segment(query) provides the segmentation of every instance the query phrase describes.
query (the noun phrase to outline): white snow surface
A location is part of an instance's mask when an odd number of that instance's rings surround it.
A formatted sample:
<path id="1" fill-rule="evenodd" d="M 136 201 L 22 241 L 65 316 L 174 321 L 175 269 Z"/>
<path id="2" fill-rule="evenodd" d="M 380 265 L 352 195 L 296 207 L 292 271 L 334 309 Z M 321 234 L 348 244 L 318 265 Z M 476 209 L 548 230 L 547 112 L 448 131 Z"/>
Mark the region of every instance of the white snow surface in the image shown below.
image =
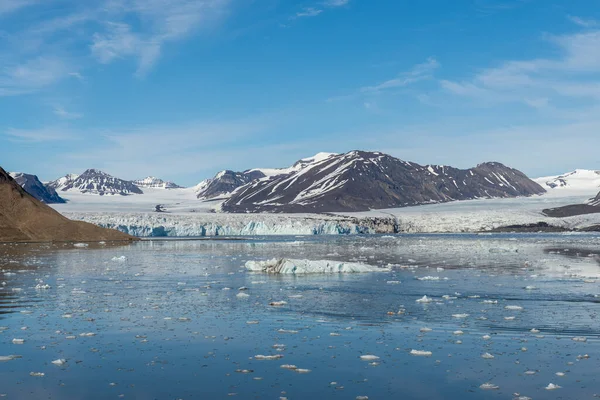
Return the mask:
<path id="1" fill-rule="evenodd" d="M 577 170 L 557 176 L 539 177 L 541 178 L 532 179 L 547 190 L 579 190 L 596 192 L 600 191 L 600 170 L 575 169 Z"/>
<path id="2" fill-rule="evenodd" d="M 248 271 L 275 274 L 325 274 L 348 273 L 387 272 L 391 270 L 387 267 L 379 267 L 361 263 L 356 263 L 325 260 L 308 260 L 288 259 L 284 258 L 282 259 L 273 259 L 265 261 L 250 261 L 246 262 L 245 267 Z"/>
<path id="3" fill-rule="evenodd" d="M 130 196 L 99 196 L 70 192 L 61 192 L 61 196 L 67 200 L 67 204 L 51 204 L 53 208 L 69 218 L 93 223 L 102 226 L 117 229 L 139 237 L 158 236 L 177 236 L 181 237 L 229 235 L 302 235 L 325 234 L 367 234 L 376 232 L 366 219 L 373 218 L 387 218 L 396 220 L 399 231 L 410 233 L 450 233 L 487 231 L 501 226 L 542 222 L 568 228 L 576 228 L 600 224 L 600 213 L 563 218 L 549 218 L 540 213 L 543 209 L 584 203 L 597 194 L 597 189 L 571 189 L 552 190 L 541 196 L 501 199 L 482 199 L 353 213 L 341 213 L 337 215 L 309 214 L 230 214 L 218 212 L 223 200 L 202 201 L 196 198 L 195 188 L 171 189 L 144 188 L 144 195 Z M 155 212 L 155 208 L 160 203 L 168 212 L 161 213 Z"/>

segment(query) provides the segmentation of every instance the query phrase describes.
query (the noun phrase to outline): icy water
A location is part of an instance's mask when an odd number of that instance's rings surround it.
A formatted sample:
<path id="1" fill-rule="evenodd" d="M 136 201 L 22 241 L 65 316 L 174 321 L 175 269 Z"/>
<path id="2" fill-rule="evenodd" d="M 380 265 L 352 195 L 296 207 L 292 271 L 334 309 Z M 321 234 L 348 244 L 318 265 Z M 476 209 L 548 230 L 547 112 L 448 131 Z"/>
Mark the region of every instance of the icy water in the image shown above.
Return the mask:
<path id="1" fill-rule="evenodd" d="M 0 245 L 0 396 L 13 399 L 222 399 L 226 398 L 263 399 L 596 399 L 600 393 L 600 237 L 591 235 L 412 235 L 389 237 L 293 237 L 214 241 L 177 241 L 143 242 L 126 246 Z M 376 265 L 393 265 L 393 272 L 336 275 L 272 276 L 246 272 L 242 265 L 249 260 L 262 260 L 277 257 L 355 261 Z M 280 306 L 268 305 L 274 302 L 287 302 Z M 417 302 L 426 295 L 430 302 Z"/>

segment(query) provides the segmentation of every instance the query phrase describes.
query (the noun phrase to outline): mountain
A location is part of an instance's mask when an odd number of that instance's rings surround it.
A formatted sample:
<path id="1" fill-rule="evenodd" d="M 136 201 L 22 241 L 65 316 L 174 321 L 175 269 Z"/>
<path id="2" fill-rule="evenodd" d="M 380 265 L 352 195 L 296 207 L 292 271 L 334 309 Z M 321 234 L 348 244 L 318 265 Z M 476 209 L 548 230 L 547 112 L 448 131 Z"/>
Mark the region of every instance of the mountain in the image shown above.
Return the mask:
<path id="1" fill-rule="evenodd" d="M 10 175 L 25 191 L 37 199 L 47 204 L 60 203 L 65 203 L 65 200 L 60 197 L 53 188 L 47 187 L 40 181 L 36 175 L 17 172 L 11 172 Z"/>
<path id="2" fill-rule="evenodd" d="M 50 181 L 44 185 L 46 186 L 53 189 L 57 191 L 59 191 L 68 186 L 80 176 L 77 174 L 68 174 L 54 181 Z"/>
<path id="3" fill-rule="evenodd" d="M 258 168 L 247 170 L 243 172 L 236 172 L 229 170 L 225 170 L 220 172 L 213 178 L 201 182 L 194 188 L 198 198 L 203 199 L 209 199 L 226 196 L 238 188 L 253 181 L 265 178 L 270 178 L 275 176 L 284 175 L 299 171 L 308 165 L 315 162 L 321 161 L 336 154 L 332 153 L 319 153 L 314 156 L 302 159 L 297 162 L 292 166 L 287 168 Z"/>
<path id="4" fill-rule="evenodd" d="M 134 240 L 136 238 L 115 230 L 102 228 L 95 225 L 83 222 L 69 220 L 25 191 L 9 174 L 0 167 L 0 242 L 33 241 L 112 241 Z"/>
<path id="5" fill-rule="evenodd" d="M 214 178 L 205 180 L 195 187 L 196 194 L 199 199 L 210 199 L 226 195 L 232 192 L 236 189 L 255 180 L 263 178 L 266 176 L 262 171 L 256 170 L 241 172 L 236 172 L 229 170 L 225 170 L 216 174 Z"/>
<path id="6" fill-rule="evenodd" d="M 55 181 L 47 183 L 47 186 L 54 188 L 59 191 L 66 192 L 76 192 L 101 195 L 118 195 L 143 194 L 143 191 L 137 186 L 133 182 L 119 179 L 96 169 L 89 169 L 80 175 L 68 175 Z"/>
<path id="7" fill-rule="evenodd" d="M 588 204 L 592 206 L 599 207 L 600 207 L 600 191 L 595 198 L 591 199 L 589 203 Z"/>
<path id="8" fill-rule="evenodd" d="M 174 189 L 181 188 L 183 187 L 169 181 L 165 181 L 156 177 L 148 176 L 147 178 L 132 181 L 132 183 L 141 188 L 151 188 L 170 189 Z"/>
<path id="9" fill-rule="evenodd" d="M 286 173 L 256 179 L 235 189 L 221 207 L 224 212 L 347 212 L 400 207 L 470 199 L 527 196 L 546 192 L 543 188 L 519 171 L 494 162 L 481 164 L 474 168 L 464 170 L 446 166 L 422 165 L 404 161 L 379 152 L 353 151 L 345 154 L 336 154 L 301 160 Z"/>
<path id="10" fill-rule="evenodd" d="M 600 189 L 600 171 L 593 170 L 577 169 L 577 170 L 563 174 L 564 175 L 537 178 L 533 180 L 547 189 L 562 189 L 585 190 L 591 190 L 595 192 Z"/>

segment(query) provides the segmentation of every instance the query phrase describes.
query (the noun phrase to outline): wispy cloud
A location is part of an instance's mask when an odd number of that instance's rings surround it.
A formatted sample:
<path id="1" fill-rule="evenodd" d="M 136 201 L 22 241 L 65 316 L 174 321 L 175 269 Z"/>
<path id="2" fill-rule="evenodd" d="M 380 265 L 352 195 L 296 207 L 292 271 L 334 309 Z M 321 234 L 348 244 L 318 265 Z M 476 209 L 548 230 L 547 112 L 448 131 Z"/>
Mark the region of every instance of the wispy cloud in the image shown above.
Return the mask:
<path id="1" fill-rule="evenodd" d="M 7 140 L 18 142 L 38 143 L 43 142 L 54 142 L 77 139 L 77 135 L 68 129 L 57 127 L 49 127 L 51 128 L 29 129 L 18 129 L 10 128 L 0 132 L 2 134 L 6 136 Z"/>
<path id="2" fill-rule="evenodd" d="M 305 10 L 299 12 L 295 14 L 295 18 L 314 17 L 318 16 L 319 15 L 323 12 L 323 10 L 311 7 L 307 8 L 303 9 Z"/>
<path id="3" fill-rule="evenodd" d="M 449 93 L 485 101 L 484 105 L 502 102 L 514 102 L 536 107 L 551 104 L 555 101 L 563 101 L 568 98 L 593 99 L 600 99 L 600 52 L 600 29 L 579 33 L 557 36 L 547 36 L 548 43 L 556 47 L 560 55 L 557 59 L 539 59 L 506 61 L 499 66 L 482 70 L 470 79 L 459 81 L 442 80 L 440 85 Z M 544 99 L 541 103 L 539 99 Z"/>
<path id="4" fill-rule="evenodd" d="M 433 73 L 440 65 L 436 58 L 430 57 L 426 62 L 416 65 L 409 71 L 400 74 L 396 77 L 373 86 L 369 86 L 361 88 L 360 91 L 364 93 L 376 93 L 395 88 L 403 87 L 413 83 L 427 79 L 431 79 L 433 77 Z"/>
<path id="5" fill-rule="evenodd" d="M 9 96 L 30 93 L 51 85 L 59 81 L 68 77 L 68 66 L 64 59 L 53 57 L 38 57 L 21 64 L 10 64 L 0 67 L 0 96 Z"/>
<path id="6" fill-rule="evenodd" d="M 0 46 L 3 55 L 0 59 L 0 96 L 17 95 L 37 91 L 57 83 L 70 73 L 72 77 L 81 78 L 81 70 L 93 64 L 90 59 L 104 65 L 126 59 L 134 59 L 137 64 L 135 75 L 142 78 L 156 65 L 165 47 L 188 37 L 201 30 L 216 27 L 228 16 L 233 0 L 103 0 L 93 1 L 61 0 L 61 8 L 56 8 L 54 2 L 39 0 L 0 0 L 0 17 L 6 19 L 27 6 L 27 18 L 34 22 L 26 24 L 13 24 L 3 32 L 3 41 Z"/>
<path id="7" fill-rule="evenodd" d="M 68 120 L 79 119 L 83 117 L 83 114 L 74 112 L 70 112 L 66 110 L 63 106 L 56 105 L 53 109 L 54 114 L 60 118 Z"/>
<path id="8" fill-rule="evenodd" d="M 582 27 L 587 28 L 591 28 L 596 27 L 600 25 L 598 21 L 591 19 L 587 19 L 581 18 L 577 16 L 568 15 L 567 18 L 572 22 Z"/>
<path id="9" fill-rule="evenodd" d="M 326 7 L 339 7 L 344 6 L 350 3 L 350 0 L 328 0 L 323 3 Z"/>

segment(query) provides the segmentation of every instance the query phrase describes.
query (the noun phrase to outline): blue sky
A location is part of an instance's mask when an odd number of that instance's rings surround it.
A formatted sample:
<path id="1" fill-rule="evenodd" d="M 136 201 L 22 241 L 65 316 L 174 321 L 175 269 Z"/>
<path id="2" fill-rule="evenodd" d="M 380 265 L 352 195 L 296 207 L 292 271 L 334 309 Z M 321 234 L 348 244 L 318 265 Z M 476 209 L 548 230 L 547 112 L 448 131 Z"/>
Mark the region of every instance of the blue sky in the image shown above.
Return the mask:
<path id="1" fill-rule="evenodd" d="M 154 175 L 190 186 L 224 168 L 281 167 L 320 151 L 379 150 L 410 161 L 468 167 L 490 160 L 501 161 L 534 176 L 557 174 L 577 168 L 600 169 L 600 3 L 594 0 L 314 0 L 0 0 L 0 165 L 9 170 L 34 173 L 46 180 L 94 167 L 126 179 Z"/>

